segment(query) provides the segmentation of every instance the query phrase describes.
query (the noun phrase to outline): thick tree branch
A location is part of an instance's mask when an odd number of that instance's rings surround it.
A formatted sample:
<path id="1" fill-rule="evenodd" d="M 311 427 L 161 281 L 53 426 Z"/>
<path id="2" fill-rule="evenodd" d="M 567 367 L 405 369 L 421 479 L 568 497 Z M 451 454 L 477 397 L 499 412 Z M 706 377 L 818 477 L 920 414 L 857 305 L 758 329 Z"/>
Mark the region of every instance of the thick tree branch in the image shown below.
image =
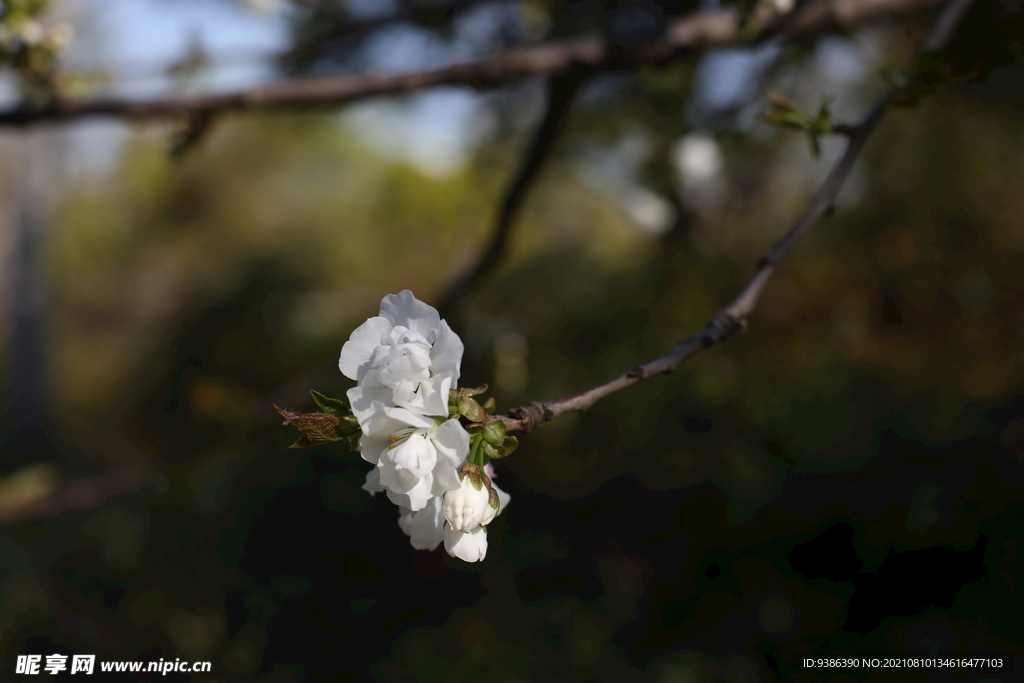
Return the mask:
<path id="1" fill-rule="evenodd" d="M 550 401 L 538 402 L 510 410 L 508 415 L 495 416 L 490 419 L 504 421 L 508 432 L 523 431 L 528 432 L 542 424 L 568 412 L 586 410 L 602 398 L 658 374 L 672 372 L 684 361 L 701 351 L 723 341 L 735 331 L 746 329 L 748 320 L 769 280 L 780 262 L 800 239 L 822 218 L 832 211 L 836 197 L 870 135 L 884 115 L 889 102 L 895 93 L 889 91 L 857 125 L 844 127 L 848 140 L 845 151 L 808 207 L 789 230 L 759 262 L 755 274 L 735 299 L 727 306 L 719 311 L 703 329 L 681 340 L 668 352 L 654 359 L 636 366 L 619 376 L 578 393 Z M 941 48 L 974 0 L 952 0 L 946 7 L 922 47 L 925 51 L 934 52 Z"/>
<path id="2" fill-rule="evenodd" d="M 431 70 L 395 75 L 366 74 L 289 80 L 236 93 L 194 97 L 172 97 L 148 101 L 105 99 L 82 101 L 58 99 L 43 107 L 22 107 L 0 113 L 0 125 L 28 125 L 45 121 L 56 121 L 103 115 L 135 120 L 158 118 L 183 111 L 192 114 L 251 109 L 292 108 L 337 105 L 377 95 L 403 93 L 438 85 L 464 85 L 483 88 L 522 78 L 563 76 L 581 66 L 597 69 L 618 68 L 621 55 L 598 36 L 567 41 L 505 50 L 488 59 Z M 811 0 L 770 33 L 786 37 L 812 34 L 836 28 L 847 29 L 884 16 L 909 14 L 937 5 L 939 0 Z M 663 38 L 636 51 L 634 63 L 658 63 L 680 53 L 743 43 L 742 17 L 734 11 L 704 11 L 676 19 L 668 28 Z"/>
<path id="3" fill-rule="evenodd" d="M 495 219 L 495 227 L 489 243 L 476 263 L 456 279 L 441 298 L 438 307 L 442 314 L 447 313 L 463 295 L 492 270 L 504 255 L 513 223 L 523 204 L 527 191 L 537 177 L 553 146 L 572 99 L 590 71 L 578 69 L 567 75 L 549 79 L 547 86 L 547 97 L 546 110 L 530 144 L 526 150 L 520 166 L 508 187 Z"/>

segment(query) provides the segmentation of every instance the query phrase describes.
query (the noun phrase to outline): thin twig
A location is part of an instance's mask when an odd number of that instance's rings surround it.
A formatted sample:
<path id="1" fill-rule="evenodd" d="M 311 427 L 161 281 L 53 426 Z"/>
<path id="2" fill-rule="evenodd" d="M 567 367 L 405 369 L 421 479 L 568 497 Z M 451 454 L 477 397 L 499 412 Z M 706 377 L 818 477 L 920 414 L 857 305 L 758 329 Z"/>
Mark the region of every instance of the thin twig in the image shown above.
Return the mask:
<path id="1" fill-rule="evenodd" d="M 587 70 L 579 69 L 567 75 L 549 79 L 547 86 L 547 100 L 545 113 L 522 159 L 520 167 L 507 188 L 495 220 L 495 227 L 488 245 L 475 264 L 453 282 L 439 300 L 438 309 L 445 315 L 458 300 L 493 269 L 504 255 L 514 221 L 522 206 L 528 189 L 532 185 L 548 157 L 560 130 L 571 101 L 588 74 Z"/>
<path id="2" fill-rule="evenodd" d="M 619 376 L 578 393 L 550 401 L 536 402 L 510 410 L 508 415 L 493 416 L 490 420 L 503 420 L 509 432 L 530 431 L 542 424 L 568 412 L 586 410 L 602 398 L 658 374 L 672 372 L 684 361 L 705 349 L 720 343 L 737 330 L 745 330 L 749 319 L 764 289 L 779 263 L 817 222 L 832 211 L 836 197 L 870 135 L 884 115 L 890 100 L 895 93 L 891 91 L 884 96 L 857 125 L 844 127 L 848 140 L 845 151 L 808 207 L 789 230 L 759 262 L 755 274 L 735 299 L 717 313 L 703 329 L 681 340 L 668 352 L 654 359 L 636 366 Z M 951 0 L 940 16 L 923 47 L 931 52 L 939 51 L 974 0 Z"/>
<path id="3" fill-rule="evenodd" d="M 464 85 L 478 88 L 493 87 L 509 81 L 531 77 L 550 77 L 564 75 L 581 66 L 597 69 L 618 68 L 619 54 L 601 38 L 594 36 L 585 38 L 505 50 L 488 59 L 436 69 L 395 75 L 363 74 L 318 78 L 292 79 L 235 93 L 192 97 L 184 96 L 145 101 L 102 99 L 83 101 L 57 99 L 42 107 L 23 106 L 0 113 L 0 125 L 30 125 L 38 122 L 67 120 L 102 115 L 134 120 L 161 118 L 182 111 L 196 113 L 259 109 L 302 108 L 337 105 L 373 96 L 402 93 L 440 85 Z M 742 18 L 735 10 L 694 12 L 671 23 L 661 40 L 638 49 L 632 57 L 632 63 L 657 64 L 677 54 L 743 43 Z M 939 0 L 811 0 L 771 34 L 787 37 L 823 32 L 835 28 L 847 29 L 883 16 L 908 14 L 937 5 Z"/>

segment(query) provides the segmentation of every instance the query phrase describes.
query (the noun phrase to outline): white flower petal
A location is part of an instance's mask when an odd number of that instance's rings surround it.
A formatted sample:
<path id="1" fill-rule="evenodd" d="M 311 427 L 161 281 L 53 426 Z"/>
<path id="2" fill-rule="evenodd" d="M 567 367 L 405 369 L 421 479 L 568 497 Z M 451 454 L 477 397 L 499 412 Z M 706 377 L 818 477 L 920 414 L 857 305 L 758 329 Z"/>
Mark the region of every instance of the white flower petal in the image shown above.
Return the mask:
<path id="1" fill-rule="evenodd" d="M 419 498 L 425 500 L 432 498 L 431 488 L 433 483 L 433 475 L 429 473 L 422 477 L 416 476 L 406 469 L 399 468 L 390 460 L 386 457 L 382 457 L 378 466 L 380 470 L 380 482 L 389 492 L 408 495 L 414 498 Z"/>
<path id="2" fill-rule="evenodd" d="M 399 521 L 399 525 L 406 534 L 410 536 L 411 545 L 416 549 L 433 550 L 444 540 L 444 516 L 442 510 L 441 499 L 434 497 L 420 510 L 414 513 L 403 508 Z"/>
<path id="3" fill-rule="evenodd" d="M 416 344 L 399 344 L 388 346 L 380 346 L 375 350 L 370 362 L 371 369 L 368 375 L 375 375 L 382 384 L 392 386 L 399 382 L 418 382 L 429 379 L 432 360 L 429 346 Z"/>
<path id="4" fill-rule="evenodd" d="M 388 499 L 396 505 L 414 511 L 419 511 L 428 505 L 433 497 L 430 496 L 422 497 L 398 493 L 386 488 L 386 494 Z"/>
<path id="5" fill-rule="evenodd" d="M 377 430 L 385 429 L 380 419 L 386 416 L 383 409 L 392 402 L 393 390 L 385 386 L 369 375 L 365 380 L 356 386 L 349 389 L 346 394 L 353 413 L 365 433 L 374 430 L 368 429 L 367 424 L 373 423 Z"/>
<path id="6" fill-rule="evenodd" d="M 380 309 L 380 315 L 388 320 L 395 326 L 401 325 L 420 333 L 432 344 L 435 329 L 440 321 L 439 313 L 432 307 L 416 299 L 411 290 L 404 290 L 398 294 L 389 294 L 383 298 Z"/>
<path id="7" fill-rule="evenodd" d="M 378 468 L 375 467 L 366 474 L 366 480 L 361 488 L 367 491 L 372 495 L 381 492 L 385 490 L 383 486 L 380 482 L 380 473 Z"/>
<path id="8" fill-rule="evenodd" d="M 418 389 L 408 402 L 396 401 L 397 404 L 417 414 L 431 416 L 447 416 L 449 391 L 453 384 L 451 372 L 433 377 L 428 380 L 419 383 Z"/>
<path id="9" fill-rule="evenodd" d="M 431 491 L 434 496 L 443 496 L 445 492 L 455 489 L 459 487 L 458 468 L 454 465 L 448 462 L 446 458 L 439 457 L 432 472 L 433 478 Z"/>
<path id="10" fill-rule="evenodd" d="M 443 457 L 448 459 L 452 465 L 456 467 L 466 460 L 469 454 L 469 433 L 463 428 L 458 419 L 452 418 L 441 424 L 432 432 L 431 436 L 440 458 Z"/>
<path id="11" fill-rule="evenodd" d="M 420 429 L 434 427 L 435 423 L 434 420 L 423 415 L 415 413 L 407 409 L 399 407 L 385 407 L 384 412 L 387 416 L 407 427 L 411 426 Z"/>
<path id="12" fill-rule="evenodd" d="M 487 532 L 481 527 L 476 527 L 471 533 L 464 533 L 457 531 L 446 525 L 444 532 L 444 543 L 446 551 L 453 557 L 457 557 L 467 562 L 476 562 L 484 559 L 487 548 Z"/>
<path id="13" fill-rule="evenodd" d="M 436 335 L 431 351 L 432 369 L 435 374 L 441 374 L 447 372 L 453 372 L 453 386 L 460 376 L 461 361 L 464 351 L 464 346 L 459 336 L 442 319 L 438 326 Z"/>
<path id="14" fill-rule="evenodd" d="M 370 360 L 377 346 L 387 343 L 393 325 L 385 318 L 379 316 L 368 319 L 351 334 L 350 338 L 343 346 L 339 362 L 339 367 L 342 373 L 350 379 L 361 381 L 368 371 Z"/>
<path id="15" fill-rule="evenodd" d="M 426 432 L 426 429 L 412 434 L 403 440 L 391 446 L 385 454 L 398 468 L 406 470 L 417 477 L 422 477 L 432 472 L 437 461 L 437 452 Z"/>
<path id="16" fill-rule="evenodd" d="M 377 435 L 369 435 L 364 433 L 360 438 L 359 442 L 360 454 L 363 459 L 375 465 L 381 460 L 381 457 L 391 443 L 387 436 Z"/>

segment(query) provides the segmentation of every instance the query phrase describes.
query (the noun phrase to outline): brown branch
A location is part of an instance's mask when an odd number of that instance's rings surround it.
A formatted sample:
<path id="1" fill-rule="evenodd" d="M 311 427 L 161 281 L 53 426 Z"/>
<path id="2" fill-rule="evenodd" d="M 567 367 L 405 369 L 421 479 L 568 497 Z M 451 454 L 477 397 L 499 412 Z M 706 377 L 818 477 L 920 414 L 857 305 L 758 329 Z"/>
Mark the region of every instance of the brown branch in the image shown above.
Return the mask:
<path id="1" fill-rule="evenodd" d="M 0 113 L 0 125 L 28 125 L 44 121 L 56 121 L 103 115 L 133 120 L 160 118 L 181 110 L 194 114 L 238 110 L 309 107 L 337 105 L 377 95 L 404 93 L 437 85 L 465 85 L 479 88 L 490 87 L 521 78 L 565 76 L 579 66 L 597 69 L 618 68 L 621 56 L 605 41 L 597 36 L 505 50 L 488 59 L 436 69 L 397 75 L 367 74 L 287 80 L 235 93 L 193 97 L 184 96 L 137 102 L 120 99 L 73 100 L 57 99 L 45 106 L 35 108 L 25 106 Z M 836 28 L 849 29 L 870 20 L 890 15 L 904 15 L 933 7 L 939 0 L 811 0 L 771 33 L 786 37 L 817 33 Z M 633 63 L 659 63 L 677 54 L 743 43 L 741 16 L 733 10 L 697 12 L 671 22 L 662 39 L 636 50 Z"/>
<path id="2" fill-rule="evenodd" d="M 454 280 L 440 299 L 438 309 L 444 314 L 448 313 L 458 300 L 497 265 L 504 255 L 514 220 L 523 204 L 527 191 L 537 177 L 553 146 L 573 97 L 590 72 L 582 68 L 567 75 L 549 79 L 547 86 L 547 99 L 546 110 L 522 161 L 519 169 L 508 186 L 502 203 L 499 207 L 495 221 L 495 227 L 489 243 L 476 263 Z"/>
<path id="3" fill-rule="evenodd" d="M 619 376 L 578 393 L 550 401 L 538 402 L 509 410 L 509 415 L 492 416 L 491 420 L 503 420 L 509 432 L 522 431 L 529 432 L 542 424 L 568 412 L 586 410 L 602 398 L 658 374 L 672 372 L 684 361 L 701 351 L 722 342 L 737 330 L 746 330 L 748 320 L 769 280 L 780 262 L 800 239 L 821 219 L 833 210 L 836 197 L 870 135 L 884 115 L 889 102 L 895 93 L 889 91 L 856 126 L 844 126 L 848 139 L 845 151 L 808 207 L 789 230 L 759 262 L 755 274 L 735 299 L 727 306 L 719 311 L 703 329 L 681 340 L 668 352 L 654 359 L 636 366 Z M 940 49 L 974 0 L 950 0 L 922 48 L 931 52 Z"/>

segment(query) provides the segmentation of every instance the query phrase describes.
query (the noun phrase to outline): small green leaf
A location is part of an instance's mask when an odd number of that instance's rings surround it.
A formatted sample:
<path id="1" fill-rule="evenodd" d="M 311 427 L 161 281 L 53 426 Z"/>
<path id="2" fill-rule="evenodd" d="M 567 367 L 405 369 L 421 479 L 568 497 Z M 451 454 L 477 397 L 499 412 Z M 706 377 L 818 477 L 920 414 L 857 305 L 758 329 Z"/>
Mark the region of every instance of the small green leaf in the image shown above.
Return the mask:
<path id="1" fill-rule="evenodd" d="M 492 395 L 483 405 L 484 409 L 490 414 L 493 414 L 496 410 L 496 400 Z"/>
<path id="2" fill-rule="evenodd" d="M 312 398 L 324 413 L 332 414 L 341 413 L 349 413 L 350 407 L 346 400 L 328 397 L 312 389 L 311 392 Z"/>

